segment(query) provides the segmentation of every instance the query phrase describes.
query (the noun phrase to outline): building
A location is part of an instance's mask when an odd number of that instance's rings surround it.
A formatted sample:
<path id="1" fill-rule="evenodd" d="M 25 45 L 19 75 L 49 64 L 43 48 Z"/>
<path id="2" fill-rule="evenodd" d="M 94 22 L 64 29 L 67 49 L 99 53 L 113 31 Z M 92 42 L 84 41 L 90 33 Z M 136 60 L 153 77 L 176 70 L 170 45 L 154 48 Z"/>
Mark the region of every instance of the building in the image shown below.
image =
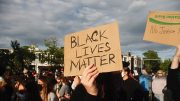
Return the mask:
<path id="1" fill-rule="evenodd" d="M 31 45 L 29 49 L 30 51 L 34 52 L 35 56 L 35 60 L 33 61 L 32 61 L 31 65 L 35 67 L 35 69 L 38 74 L 42 72 L 43 71 L 53 70 L 56 69 L 61 69 L 58 67 L 62 67 L 64 66 L 64 62 L 60 63 L 56 64 L 58 63 L 51 62 L 55 60 L 63 61 L 62 59 L 64 58 L 58 58 L 54 56 L 55 55 L 49 53 L 49 52 L 38 49 L 36 46 L 32 45 Z"/>
<path id="2" fill-rule="evenodd" d="M 129 62 L 130 63 L 129 68 L 132 70 L 139 68 L 143 67 L 142 66 L 142 58 L 136 55 L 131 55 L 131 53 L 130 52 L 126 53 L 128 54 L 122 55 L 122 61 Z"/>

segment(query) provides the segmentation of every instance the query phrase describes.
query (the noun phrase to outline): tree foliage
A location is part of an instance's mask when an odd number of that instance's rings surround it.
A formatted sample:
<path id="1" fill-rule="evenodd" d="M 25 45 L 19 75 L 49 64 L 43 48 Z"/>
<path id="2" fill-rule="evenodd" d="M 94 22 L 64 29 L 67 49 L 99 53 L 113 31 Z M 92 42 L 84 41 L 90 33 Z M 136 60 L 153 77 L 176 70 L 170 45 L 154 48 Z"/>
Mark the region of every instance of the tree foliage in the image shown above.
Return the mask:
<path id="1" fill-rule="evenodd" d="M 25 46 L 21 47 L 19 42 L 16 40 L 15 41 L 11 41 L 11 46 L 13 50 L 13 52 L 11 53 L 12 69 L 13 69 L 17 72 L 21 72 L 24 68 L 28 68 L 31 63 L 35 58 L 35 57 L 34 53 L 29 51 L 28 48 L 28 46 Z"/>
<path id="2" fill-rule="evenodd" d="M 169 59 L 165 60 L 160 64 L 160 69 L 166 72 L 168 71 L 168 67 L 169 68 L 172 61 Z"/>
<path id="3" fill-rule="evenodd" d="M 10 51 L 6 49 L 7 50 L 0 50 L 0 61 L 1 65 L 0 68 L 2 72 L 0 74 L 1 74 L 5 71 L 6 67 L 8 67 L 9 66 L 12 71 L 16 73 L 18 72 L 22 72 L 24 68 L 31 69 L 29 68 L 32 62 L 33 61 L 34 61 L 36 57 L 35 54 L 38 54 L 40 59 L 40 62 L 44 63 L 47 62 L 53 66 L 51 67 L 63 67 L 64 61 L 64 49 L 63 47 L 59 48 L 57 45 L 57 39 L 55 38 L 49 38 L 45 40 L 44 39 L 44 43 L 47 48 L 47 49 L 43 51 L 41 50 L 38 51 L 38 53 L 36 53 L 36 47 L 28 46 L 23 46 L 21 47 L 19 42 L 17 40 L 11 41 L 10 45 L 11 45 L 13 51 L 11 53 Z"/>
<path id="4" fill-rule="evenodd" d="M 160 60 L 161 60 L 158 55 L 156 51 L 153 50 L 149 50 L 143 53 L 144 57 L 144 64 L 148 71 L 155 72 L 158 70 L 161 62 Z"/>
<path id="5" fill-rule="evenodd" d="M 6 68 L 10 66 L 12 64 L 10 60 L 10 56 L 11 52 L 7 49 L 0 49 L 0 75 L 1 75 L 5 72 Z"/>
<path id="6" fill-rule="evenodd" d="M 62 65 L 64 62 L 64 48 L 63 47 L 59 48 L 57 45 L 57 39 L 52 37 L 47 39 L 46 40 L 45 38 L 44 43 L 47 48 L 47 50 L 45 50 L 44 54 L 46 54 L 49 56 L 47 57 L 44 56 L 44 60 L 45 58 L 47 62 L 48 61 L 52 66 L 57 67 L 62 67 Z"/>

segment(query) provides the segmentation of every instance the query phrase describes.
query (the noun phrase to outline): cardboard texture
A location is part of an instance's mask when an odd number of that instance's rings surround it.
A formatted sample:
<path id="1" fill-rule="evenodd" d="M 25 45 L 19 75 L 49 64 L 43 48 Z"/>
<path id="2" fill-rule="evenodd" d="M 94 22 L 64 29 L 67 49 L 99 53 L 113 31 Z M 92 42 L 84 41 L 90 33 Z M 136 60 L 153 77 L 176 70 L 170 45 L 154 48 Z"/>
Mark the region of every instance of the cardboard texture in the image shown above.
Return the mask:
<path id="1" fill-rule="evenodd" d="M 66 35 L 65 38 L 64 47 L 65 51 L 64 58 L 64 76 L 72 76 L 81 75 L 84 70 L 88 65 L 95 64 L 100 72 L 106 72 L 117 71 L 122 69 L 121 49 L 120 47 L 119 32 L 118 22 L 114 22 L 109 24 L 108 24 L 89 29 L 74 33 Z"/>
<path id="2" fill-rule="evenodd" d="M 144 40 L 150 41 L 163 44 L 175 46 L 180 44 L 180 12 L 171 12 L 173 11 L 169 12 L 157 11 L 153 11 L 151 12 L 150 12 L 148 16 L 146 28 L 144 36 Z"/>

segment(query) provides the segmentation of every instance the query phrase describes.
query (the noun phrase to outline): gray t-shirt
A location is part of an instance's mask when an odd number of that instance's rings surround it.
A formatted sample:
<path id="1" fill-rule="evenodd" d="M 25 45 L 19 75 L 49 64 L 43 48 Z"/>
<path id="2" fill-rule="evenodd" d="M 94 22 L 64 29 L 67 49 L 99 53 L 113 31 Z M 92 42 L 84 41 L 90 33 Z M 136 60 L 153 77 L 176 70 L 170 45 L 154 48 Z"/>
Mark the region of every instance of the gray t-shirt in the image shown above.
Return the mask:
<path id="1" fill-rule="evenodd" d="M 49 93 L 48 94 L 48 101 L 59 101 L 59 100 L 55 93 L 51 92 Z"/>
<path id="2" fill-rule="evenodd" d="M 63 85 L 60 90 L 59 92 L 60 96 L 64 96 L 65 94 L 69 94 L 70 96 L 70 87 L 67 85 Z"/>

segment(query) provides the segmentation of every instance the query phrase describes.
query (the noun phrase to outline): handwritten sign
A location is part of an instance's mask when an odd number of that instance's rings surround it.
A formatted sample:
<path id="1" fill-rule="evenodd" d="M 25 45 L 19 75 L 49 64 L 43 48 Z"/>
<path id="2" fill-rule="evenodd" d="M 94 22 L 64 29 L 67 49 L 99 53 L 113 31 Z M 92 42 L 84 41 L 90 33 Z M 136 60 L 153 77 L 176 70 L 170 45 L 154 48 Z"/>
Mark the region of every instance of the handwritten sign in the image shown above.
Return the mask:
<path id="1" fill-rule="evenodd" d="M 145 40 L 159 43 L 168 45 L 172 45 L 175 46 L 180 44 L 180 12 L 167 12 L 157 11 L 153 11 L 155 12 L 150 12 L 148 18 L 145 32 L 144 39 Z"/>
<path id="2" fill-rule="evenodd" d="M 92 28 L 78 32 L 66 35 L 65 38 L 65 42 L 64 47 L 65 51 L 64 58 L 64 76 L 70 76 L 81 75 L 83 71 L 88 65 L 95 64 L 99 71 L 102 72 L 106 72 L 117 71 L 122 69 L 122 64 L 121 53 L 118 27 L 118 23 L 116 22 L 100 26 L 93 28 Z"/>

